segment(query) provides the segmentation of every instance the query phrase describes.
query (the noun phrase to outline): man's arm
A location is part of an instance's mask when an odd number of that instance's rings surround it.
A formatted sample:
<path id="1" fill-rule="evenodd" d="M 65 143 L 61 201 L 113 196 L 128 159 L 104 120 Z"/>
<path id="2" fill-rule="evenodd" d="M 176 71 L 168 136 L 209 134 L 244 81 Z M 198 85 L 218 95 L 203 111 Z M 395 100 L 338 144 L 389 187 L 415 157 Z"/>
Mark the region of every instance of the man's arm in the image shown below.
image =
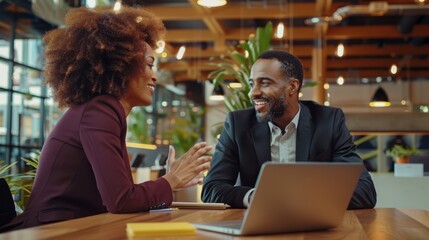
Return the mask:
<path id="1" fill-rule="evenodd" d="M 352 136 L 351 136 L 349 131 L 345 124 L 345 118 L 343 113 L 340 109 L 336 111 L 334 123 L 334 137 L 333 141 L 334 161 L 339 162 L 362 162 L 362 160 L 359 156 L 355 151 L 356 147 L 353 142 Z M 377 197 L 376 196 L 376 191 L 370 175 L 363 165 L 361 175 L 348 207 L 348 209 L 361 209 L 374 208 L 376 204 Z"/>
<path id="2" fill-rule="evenodd" d="M 225 122 L 224 127 L 215 149 L 211 164 L 212 166 L 204 180 L 202 191 L 202 200 L 205 202 L 219 202 L 228 204 L 233 207 L 238 208 L 244 207 L 243 200 L 246 194 L 252 187 L 239 186 L 235 186 L 240 169 L 239 158 L 239 152 L 237 143 L 235 139 L 233 115 L 229 113 Z"/>

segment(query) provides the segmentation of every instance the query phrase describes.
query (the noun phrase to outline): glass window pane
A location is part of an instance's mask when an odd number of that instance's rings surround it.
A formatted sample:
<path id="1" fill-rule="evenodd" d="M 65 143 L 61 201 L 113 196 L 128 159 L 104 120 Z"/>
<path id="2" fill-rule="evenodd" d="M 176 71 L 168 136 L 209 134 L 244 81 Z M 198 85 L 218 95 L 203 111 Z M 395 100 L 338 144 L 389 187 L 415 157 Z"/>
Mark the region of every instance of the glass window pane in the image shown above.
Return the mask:
<path id="1" fill-rule="evenodd" d="M 9 72 L 9 67 L 8 63 L 0 60 L 0 87 L 7 88 L 9 87 L 9 78 L 8 80 Z"/>
<path id="2" fill-rule="evenodd" d="M 15 66 L 13 76 L 13 89 L 17 91 L 28 93 L 35 95 L 41 96 L 42 94 L 43 79 L 41 75 L 41 72 L 33 69 L 19 66 Z"/>
<path id="3" fill-rule="evenodd" d="M 34 139 L 38 139 L 40 134 L 41 118 L 40 113 L 41 99 L 36 97 L 31 98 L 24 94 L 14 93 L 13 95 L 12 112 L 12 131 L 13 133 L 21 144 L 29 145 Z"/>
<path id="4" fill-rule="evenodd" d="M 15 61 L 26 65 L 38 68 L 42 68 L 43 64 L 43 45 L 41 40 L 39 39 L 16 39 L 15 42 Z"/>
<path id="5" fill-rule="evenodd" d="M 7 115 L 6 117 L 7 105 L 7 92 L 3 91 L 0 91 L 0 144 L 5 144 L 6 142 L 6 123 Z"/>
<path id="6" fill-rule="evenodd" d="M 6 58 L 9 59 L 9 42 L 4 40 L 0 39 L 0 57 Z"/>

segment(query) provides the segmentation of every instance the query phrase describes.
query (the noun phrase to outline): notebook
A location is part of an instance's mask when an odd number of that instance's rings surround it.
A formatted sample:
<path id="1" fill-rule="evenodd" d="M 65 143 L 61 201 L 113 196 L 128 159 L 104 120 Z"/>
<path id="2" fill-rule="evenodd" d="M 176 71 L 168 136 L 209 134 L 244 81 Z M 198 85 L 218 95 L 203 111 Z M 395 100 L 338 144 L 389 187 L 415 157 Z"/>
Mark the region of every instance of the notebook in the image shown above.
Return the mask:
<path id="1" fill-rule="evenodd" d="M 237 221 L 202 223 L 193 223 L 198 229 L 237 235 L 252 235 L 319 230 L 335 227 L 341 223 L 363 167 L 363 163 L 316 163 L 312 162 L 288 163 L 280 163 L 266 162 L 261 169 L 256 184 L 253 199 L 242 220 Z"/>

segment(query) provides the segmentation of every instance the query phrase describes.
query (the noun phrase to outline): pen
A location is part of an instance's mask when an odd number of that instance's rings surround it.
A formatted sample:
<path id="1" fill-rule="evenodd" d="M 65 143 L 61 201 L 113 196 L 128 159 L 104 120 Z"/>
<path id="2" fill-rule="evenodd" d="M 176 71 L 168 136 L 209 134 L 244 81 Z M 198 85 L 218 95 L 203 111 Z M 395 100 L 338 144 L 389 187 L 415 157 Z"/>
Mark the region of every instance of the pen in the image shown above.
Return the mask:
<path id="1" fill-rule="evenodd" d="M 179 208 L 163 208 L 161 209 L 157 209 L 149 210 L 149 213 L 166 212 L 169 212 L 179 210 Z"/>

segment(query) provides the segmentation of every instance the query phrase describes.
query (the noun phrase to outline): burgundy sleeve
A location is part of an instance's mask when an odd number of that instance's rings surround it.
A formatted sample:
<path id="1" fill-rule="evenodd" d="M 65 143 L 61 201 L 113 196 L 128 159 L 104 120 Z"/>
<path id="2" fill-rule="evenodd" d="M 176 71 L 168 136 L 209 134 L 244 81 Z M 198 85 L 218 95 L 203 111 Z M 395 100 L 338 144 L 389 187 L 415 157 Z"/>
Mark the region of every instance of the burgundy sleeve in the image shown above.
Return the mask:
<path id="1" fill-rule="evenodd" d="M 170 185 L 163 177 L 155 181 L 149 181 L 139 184 L 134 184 L 131 175 L 130 167 L 125 145 L 125 133 L 126 123 L 123 109 L 119 102 L 111 97 L 99 97 L 96 101 L 92 101 L 86 108 L 82 116 L 80 127 L 80 138 L 86 155 L 92 167 L 96 180 L 97 186 L 104 204 L 110 213 L 124 213 L 142 211 L 161 205 L 169 206 L 172 201 L 172 191 Z"/>

